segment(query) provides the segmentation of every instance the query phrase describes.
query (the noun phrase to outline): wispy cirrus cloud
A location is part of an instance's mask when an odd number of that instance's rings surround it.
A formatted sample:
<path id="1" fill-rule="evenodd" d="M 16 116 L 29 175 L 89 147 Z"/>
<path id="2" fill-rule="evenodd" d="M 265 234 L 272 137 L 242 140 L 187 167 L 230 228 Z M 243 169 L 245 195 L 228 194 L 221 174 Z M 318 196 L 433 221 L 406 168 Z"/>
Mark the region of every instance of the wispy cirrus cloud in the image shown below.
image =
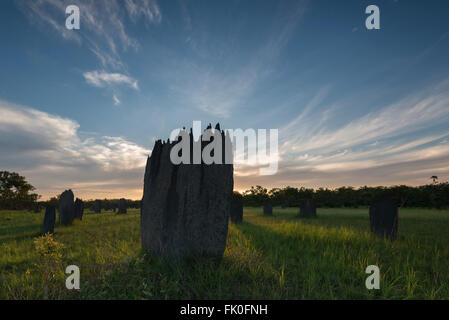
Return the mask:
<path id="1" fill-rule="evenodd" d="M 156 0 L 128 0 L 124 1 L 114 0 L 41 0 L 37 1 L 15 0 L 18 5 L 31 21 L 44 27 L 49 26 L 65 40 L 74 41 L 79 45 L 84 46 L 97 58 L 104 71 L 85 72 L 84 77 L 89 84 L 102 88 L 111 85 L 126 84 L 134 89 L 138 89 L 137 81 L 128 75 L 127 65 L 122 58 L 122 54 L 131 50 L 137 52 L 140 47 L 140 42 L 130 34 L 127 28 L 127 22 L 137 23 L 142 20 L 147 26 L 151 24 L 159 24 L 162 20 L 162 14 Z M 70 5 L 77 5 L 80 9 L 80 30 L 67 30 L 65 26 L 66 8 Z M 115 105 L 118 105 L 116 94 L 113 98 Z"/>
<path id="2" fill-rule="evenodd" d="M 63 39 L 75 41 L 79 44 L 82 44 L 82 37 L 77 33 L 70 30 L 66 29 L 65 24 L 63 19 L 58 19 L 58 17 L 65 17 L 65 13 L 66 7 L 70 4 L 65 4 L 64 1 L 52 0 L 26 1 L 27 0 L 14 0 L 31 21 L 39 25 L 43 26 L 47 25 L 54 29 Z"/>
<path id="3" fill-rule="evenodd" d="M 296 122 L 294 129 L 290 124 L 281 130 L 285 141 L 284 146 L 285 153 L 309 153 L 313 152 L 326 153 L 336 152 L 348 148 L 352 148 L 374 144 L 378 152 L 382 142 L 395 138 L 403 143 L 404 136 L 401 141 L 399 137 L 447 123 L 449 119 L 449 97 L 447 93 L 449 88 L 449 81 L 447 80 L 403 98 L 392 104 L 379 108 L 356 119 L 348 119 L 346 124 L 330 130 L 332 121 L 344 111 L 345 106 L 337 102 L 332 105 L 335 111 L 333 117 L 329 117 L 329 113 L 323 112 L 315 113 Z"/>
<path id="4" fill-rule="evenodd" d="M 142 16 L 146 21 L 153 23 L 160 23 L 162 19 L 162 15 L 159 7 L 156 0 L 125 0 L 126 8 L 132 20 L 135 22 Z"/>
<path id="5" fill-rule="evenodd" d="M 272 75 L 283 49 L 289 42 L 302 20 L 307 7 L 308 1 L 297 1 L 293 5 L 280 3 L 277 6 L 277 11 L 272 20 L 267 22 L 270 31 L 250 50 L 251 54 L 242 58 L 240 49 L 236 45 L 234 37 L 224 40 L 205 30 L 200 22 L 193 23 L 186 3 L 181 3 L 181 10 L 186 26 L 190 34 L 185 41 L 195 55 L 188 60 L 181 59 L 176 65 L 176 69 L 173 73 L 175 79 L 170 79 L 170 88 L 185 101 L 194 106 L 198 109 L 211 115 L 223 118 L 229 118 L 233 111 L 244 106 L 253 93 L 258 89 L 262 82 L 266 80 Z M 230 28 L 232 34 L 236 32 L 234 22 L 232 26 L 223 26 L 223 29 Z M 215 59 L 219 60 L 219 64 L 215 63 Z M 246 30 L 238 30 L 243 33 Z"/>
<path id="6" fill-rule="evenodd" d="M 102 71 L 93 71 L 91 72 L 85 72 L 83 75 L 87 83 L 93 86 L 103 88 L 109 86 L 122 85 L 126 85 L 136 90 L 139 90 L 138 81 L 130 77 L 123 74 L 117 73 L 109 73 Z"/>
<path id="7" fill-rule="evenodd" d="M 257 183 L 269 186 L 296 185 L 304 185 L 312 187 L 337 187 L 342 185 L 363 186 L 361 185 L 426 184 L 430 175 L 438 175 L 442 180 L 449 179 L 449 130 L 447 126 L 449 122 L 449 80 L 445 80 L 399 99 L 395 102 L 353 119 L 346 117 L 346 122 L 337 127 L 333 125 L 340 116 L 345 114 L 345 105 L 337 101 L 330 104 L 325 101 L 331 87 L 323 87 L 306 105 L 302 112 L 280 130 L 280 160 L 278 173 L 274 176 L 262 177 L 257 174 L 258 168 L 241 166 L 236 172 L 236 183 L 239 188 L 246 188 Z"/>
<path id="8" fill-rule="evenodd" d="M 116 69 L 125 67 L 121 59 L 120 53 L 129 49 L 138 50 L 139 46 L 139 42 L 127 32 L 124 19 L 128 18 L 136 24 L 142 18 L 146 24 L 157 24 L 161 22 L 162 18 L 162 14 L 156 0 L 126 0 L 125 2 L 117 0 L 42 0 L 36 1 L 16 0 L 16 2 L 32 21 L 41 25 L 48 25 L 65 39 L 75 41 L 81 45 L 85 44 L 95 55 L 100 61 L 104 68 L 109 67 Z M 81 29 L 75 31 L 66 29 L 64 21 L 66 16 L 65 9 L 70 5 L 77 5 L 80 9 L 81 25 Z"/>
<path id="9" fill-rule="evenodd" d="M 115 105 L 117 106 L 121 104 L 121 102 L 118 97 L 114 94 L 113 96 L 114 104 Z"/>

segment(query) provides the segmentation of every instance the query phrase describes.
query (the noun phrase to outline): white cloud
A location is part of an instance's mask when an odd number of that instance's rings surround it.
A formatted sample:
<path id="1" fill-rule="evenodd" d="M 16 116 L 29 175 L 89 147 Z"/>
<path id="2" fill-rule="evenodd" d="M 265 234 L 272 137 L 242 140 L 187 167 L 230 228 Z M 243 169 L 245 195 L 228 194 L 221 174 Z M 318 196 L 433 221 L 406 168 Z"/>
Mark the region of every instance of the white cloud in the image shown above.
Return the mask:
<path id="1" fill-rule="evenodd" d="M 26 176 L 34 186 L 38 188 L 37 192 L 45 196 L 54 195 L 68 188 L 74 188 L 77 193 L 86 197 L 93 194 L 111 197 L 119 195 L 135 198 L 141 197 L 141 182 L 147 157 L 151 151 L 132 142 L 122 137 L 98 137 L 92 134 L 87 138 L 81 138 L 78 131 L 80 125 L 72 120 L 63 118 L 30 108 L 16 105 L 0 100 L 0 161 L 2 169 L 16 171 Z"/>
<path id="2" fill-rule="evenodd" d="M 136 90 L 140 89 L 138 86 L 138 81 L 130 77 L 123 74 L 117 73 L 108 73 L 104 71 L 93 71 L 91 72 L 85 72 L 83 75 L 87 83 L 96 87 L 104 87 L 123 84 L 127 85 Z"/>
<path id="3" fill-rule="evenodd" d="M 25 108 L 0 100 L 0 126 L 2 149 L 9 145 L 16 146 L 24 146 L 28 145 L 31 150 L 35 146 L 38 148 L 45 148 L 50 149 L 56 146 L 66 148 L 70 147 L 76 137 L 76 132 L 80 126 L 76 122 L 53 115 L 45 113 L 35 109 Z M 10 143 L 9 139 L 14 132 L 16 138 L 14 143 Z"/>
<path id="4" fill-rule="evenodd" d="M 118 106 L 119 104 L 120 106 L 121 101 L 119 99 L 116 95 L 113 95 L 114 105 Z"/>

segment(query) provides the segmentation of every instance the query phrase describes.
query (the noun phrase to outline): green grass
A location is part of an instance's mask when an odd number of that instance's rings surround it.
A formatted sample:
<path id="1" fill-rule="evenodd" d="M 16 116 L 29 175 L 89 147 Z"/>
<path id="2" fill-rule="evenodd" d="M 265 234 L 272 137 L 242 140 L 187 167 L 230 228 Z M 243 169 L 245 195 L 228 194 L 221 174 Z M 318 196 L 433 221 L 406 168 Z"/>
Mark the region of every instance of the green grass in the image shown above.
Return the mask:
<path id="1" fill-rule="evenodd" d="M 83 221 L 68 227 L 56 226 L 55 240 L 64 244 L 63 266 L 78 265 L 81 271 L 81 291 L 65 290 L 65 278 L 55 280 L 57 289 L 52 297 L 64 299 L 445 299 L 449 298 L 449 210 L 400 209 L 399 239 L 393 242 L 373 237 L 369 232 L 368 209 L 318 209 L 318 219 L 299 219 L 295 208 L 282 209 L 275 208 L 273 217 L 263 217 L 261 208 L 245 208 L 244 223 L 238 225 L 230 224 L 226 251 L 221 261 L 198 257 L 171 263 L 141 252 L 140 237 L 140 218 L 137 209 L 126 215 L 117 215 L 113 213 L 86 214 Z M 33 238 L 39 235 L 43 214 L 2 211 L 0 215 L 0 299 L 43 299 L 44 291 L 39 270 L 39 257 L 33 245 Z M 366 267 L 373 264 L 379 266 L 381 273 L 381 289 L 369 291 L 365 288 Z"/>

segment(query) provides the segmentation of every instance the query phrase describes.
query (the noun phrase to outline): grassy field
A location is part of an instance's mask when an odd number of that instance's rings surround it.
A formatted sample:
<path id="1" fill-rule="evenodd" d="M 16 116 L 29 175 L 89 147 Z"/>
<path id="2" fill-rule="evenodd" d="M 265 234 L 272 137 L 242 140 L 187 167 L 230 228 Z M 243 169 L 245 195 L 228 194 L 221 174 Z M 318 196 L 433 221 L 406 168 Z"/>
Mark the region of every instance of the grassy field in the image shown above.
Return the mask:
<path id="1" fill-rule="evenodd" d="M 273 217 L 263 217 L 261 208 L 245 208 L 244 223 L 238 225 L 230 224 L 227 246 L 223 260 L 219 262 L 204 258 L 194 258 L 176 263 L 169 263 L 141 252 L 139 213 L 135 210 L 126 215 L 117 215 L 113 213 L 85 214 L 84 220 L 69 227 L 56 226 L 54 239 L 63 244 L 62 263 L 54 266 L 57 275 L 52 279 L 48 298 L 55 299 L 449 299 L 449 210 L 400 209 L 399 240 L 392 242 L 375 238 L 369 234 L 368 209 L 318 209 L 319 219 L 299 219 L 295 208 L 275 208 Z M 0 215 L 0 299 L 41 299 L 45 297 L 43 278 L 42 260 L 35 249 L 33 239 L 39 235 L 43 214 L 2 211 Z M 74 264 L 79 266 L 81 273 L 81 291 L 70 291 L 65 288 L 64 267 Z M 381 272 L 381 290 L 367 290 L 365 285 L 367 265 L 377 265 Z"/>

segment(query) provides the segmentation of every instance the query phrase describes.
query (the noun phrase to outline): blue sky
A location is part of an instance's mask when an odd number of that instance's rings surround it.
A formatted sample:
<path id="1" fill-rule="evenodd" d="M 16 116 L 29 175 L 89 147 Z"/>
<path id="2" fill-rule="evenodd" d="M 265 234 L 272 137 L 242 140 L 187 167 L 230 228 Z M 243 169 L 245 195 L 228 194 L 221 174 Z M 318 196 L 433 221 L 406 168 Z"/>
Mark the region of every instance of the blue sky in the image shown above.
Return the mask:
<path id="1" fill-rule="evenodd" d="M 415 185 L 428 183 L 431 174 L 449 180 L 449 26 L 447 1 L 324 1 L 174 1 L 138 0 L 115 1 L 2 0 L 0 6 L 0 167 L 24 174 L 45 198 L 70 187 L 86 198 L 125 196 L 138 199 L 141 195 L 144 163 L 156 139 L 167 138 L 172 129 L 191 125 L 193 120 L 202 120 L 204 124 L 218 121 L 226 128 L 279 129 L 280 154 L 278 174 L 261 177 L 253 167 L 238 168 L 235 177 L 236 189 L 245 189 L 253 185 L 323 187 L 408 184 Z M 81 12 L 81 29 L 69 31 L 65 27 L 65 8 L 71 4 L 79 5 Z M 381 30 L 365 29 L 365 8 L 371 4 L 379 5 Z"/>

